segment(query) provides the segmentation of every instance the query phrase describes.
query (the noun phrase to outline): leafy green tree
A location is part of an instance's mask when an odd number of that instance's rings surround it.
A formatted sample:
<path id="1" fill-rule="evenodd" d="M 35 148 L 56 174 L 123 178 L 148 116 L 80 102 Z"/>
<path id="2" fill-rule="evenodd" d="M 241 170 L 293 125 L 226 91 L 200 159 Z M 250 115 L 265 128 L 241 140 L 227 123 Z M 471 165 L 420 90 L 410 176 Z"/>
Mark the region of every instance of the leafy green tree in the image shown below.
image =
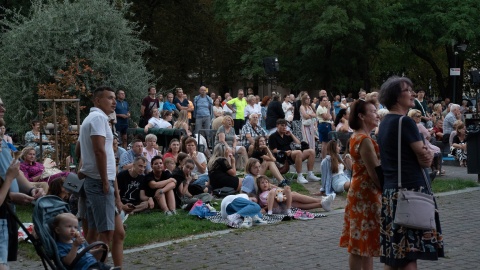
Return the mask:
<path id="1" fill-rule="evenodd" d="M 229 41 L 250 44 L 246 52 L 242 55 L 241 62 L 243 66 L 242 72 L 244 76 L 254 75 L 263 76 L 262 58 L 273 55 L 278 56 L 281 65 L 280 80 L 295 89 L 304 88 L 314 89 L 320 87 L 349 91 L 363 87 L 369 89 L 372 85 L 370 71 L 371 57 L 376 51 L 380 38 L 381 31 L 379 26 L 383 18 L 378 1 L 363 0 L 357 1 L 313 1 L 267 0 L 263 1 L 247 0 L 229 0 L 225 1 L 216 1 L 216 10 L 217 18 L 226 24 Z"/>
<path id="2" fill-rule="evenodd" d="M 138 23 L 141 38 L 153 46 L 145 52 L 144 56 L 147 61 L 147 66 L 159 78 L 160 88 L 169 89 L 179 85 L 189 92 L 196 94 L 199 86 L 203 84 L 208 86 L 213 85 L 217 87 L 226 86 L 237 80 L 240 68 L 238 61 L 240 57 L 241 46 L 227 43 L 224 25 L 214 19 L 213 0 L 170 0 L 154 1 L 141 0 L 133 1 L 130 10 L 130 19 Z"/>
<path id="3" fill-rule="evenodd" d="M 127 94 L 127 100 L 133 105 L 132 112 L 134 116 L 139 114 L 139 103 L 141 98 L 146 95 L 146 90 L 150 82 L 154 79 L 152 74 L 146 69 L 142 54 L 150 47 L 147 43 L 139 39 L 138 34 L 134 29 L 136 25 L 123 18 L 128 9 L 128 4 L 119 5 L 120 1 L 116 1 L 115 6 L 106 1 L 86 0 L 64 1 L 39 1 L 32 2 L 31 12 L 27 17 L 20 14 L 9 14 L 8 19 L 1 21 L 5 29 L 10 29 L 0 35 L 0 95 L 4 100 L 8 109 L 7 120 L 8 126 L 19 132 L 25 131 L 28 127 L 29 120 L 36 118 L 38 113 L 37 100 L 38 96 L 37 92 L 39 84 L 52 83 L 58 69 L 65 69 L 69 62 L 76 58 L 86 59 L 95 73 L 102 74 L 99 83 L 115 87 L 123 86 Z M 89 83 L 93 81 L 85 80 L 85 87 L 90 90 L 97 86 Z"/>
<path id="4" fill-rule="evenodd" d="M 455 56 L 455 45 L 461 43 L 473 45 L 479 43 L 480 33 L 476 26 L 480 20 L 480 15 L 478 11 L 480 7 L 480 2 L 473 0 L 464 0 L 460 1 L 442 0 L 410 1 L 406 0 L 398 1 L 384 1 L 390 6 L 388 15 L 389 19 L 386 23 L 388 30 L 388 35 L 394 40 L 402 44 L 414 54 L 428 64 L 433 72 L 436 83 L 441 97 L 452 97 L 455 82 L 456 94 L 456 101 L 461 100 L 464 76 L 457 76 L 456 81 L 449 73 L 449 68 L 456 66 L 462 68 L 462 75 L 465 71 L 464 66 L 465 60 L 470 58 L 474 63 L 478 57 L 478 50 L 468 50 L 464 53 L 460 52 Z M 409 73 L 414 76 L 414 72 Z"/>

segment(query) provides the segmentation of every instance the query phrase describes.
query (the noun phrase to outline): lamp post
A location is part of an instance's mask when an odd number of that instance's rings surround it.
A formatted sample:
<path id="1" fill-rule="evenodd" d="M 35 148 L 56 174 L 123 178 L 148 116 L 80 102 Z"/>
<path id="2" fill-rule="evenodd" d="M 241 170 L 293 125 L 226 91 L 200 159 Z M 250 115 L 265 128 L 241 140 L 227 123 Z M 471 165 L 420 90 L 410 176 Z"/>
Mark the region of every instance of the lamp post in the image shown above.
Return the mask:
<path id="1" fill-rule="evenodd" d="M 453 96 L 452 100 L 456 105 L 456 77 L 461 75 L 461 67 L 458 71 L 457 68 L 457 56 L 459 53 L 459 51 L 464 52 L 466 51 L 468 45 L 466 44 L 457 44 L 455 45 L 454 46 L 454 68 L 450 70 L 450 75 L 453 76 Z"/>

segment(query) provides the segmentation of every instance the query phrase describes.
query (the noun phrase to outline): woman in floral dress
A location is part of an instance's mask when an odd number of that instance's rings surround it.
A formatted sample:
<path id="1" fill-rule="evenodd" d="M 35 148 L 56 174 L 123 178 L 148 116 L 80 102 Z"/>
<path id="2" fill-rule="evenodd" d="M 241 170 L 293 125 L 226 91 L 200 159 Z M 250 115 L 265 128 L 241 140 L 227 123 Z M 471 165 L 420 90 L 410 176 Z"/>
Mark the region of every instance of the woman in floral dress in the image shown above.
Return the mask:
<path id="1" fill-rule="evenodd" d="M 344 224 L 340 241 L 340 247 L 347 247 L 350 254 L 349 259 L 350 269 L 373 269 L 373 257 L 378 257 L 380 253 L 380 227 L 381 193 L 380 184 L 375 171 L 375 167 L 379 166 L 379 150 L 378 146 L 370 136 L 371 131 L 378 125 L 379 120 L 374 103 L 359 100 L 352 105 L 349 121 L 349 126 L 355 130 L 350 139 L 350 153 L 353 159 L 353 174 L 350 188 L 348 192 L 344 218 Z"/>

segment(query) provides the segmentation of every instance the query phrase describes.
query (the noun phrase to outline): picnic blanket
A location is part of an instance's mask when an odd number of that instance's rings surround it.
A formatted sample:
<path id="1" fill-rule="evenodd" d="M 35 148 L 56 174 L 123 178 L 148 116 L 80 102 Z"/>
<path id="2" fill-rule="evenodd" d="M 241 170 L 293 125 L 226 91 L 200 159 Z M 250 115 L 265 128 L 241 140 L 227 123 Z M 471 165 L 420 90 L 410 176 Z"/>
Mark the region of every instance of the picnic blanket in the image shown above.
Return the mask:
<path id="1" fill-rule="evenodd" d="M 263 220 L 267 222 L 267 224 L 275 224 L 280 222 L 284 220 L 289 220 L 294 219 L 293 216 L 284 215 L 280 214 L 271 214 L 273 215 L 264 214 L 263 216 Z M 223 218 L 220 212 L 216 212 L 218 214 L 211 216 L 204 217 L 208 220 L 209 220 L 214 223 L 218 223 L 227 225 L 227 226 L 231 227 L 233 226 L 228 225 L 228 220 L 225 218 Z M 317 218 L 326 217 L 326 215 L 319 213 L 312 213 L 316 219 Z M 291 212 L 294 213 L 298 210 L 300 209 L 296 208 L 291 208 Z M 234 228 L 239 228 L 240 224 L 232 227 Z"/>

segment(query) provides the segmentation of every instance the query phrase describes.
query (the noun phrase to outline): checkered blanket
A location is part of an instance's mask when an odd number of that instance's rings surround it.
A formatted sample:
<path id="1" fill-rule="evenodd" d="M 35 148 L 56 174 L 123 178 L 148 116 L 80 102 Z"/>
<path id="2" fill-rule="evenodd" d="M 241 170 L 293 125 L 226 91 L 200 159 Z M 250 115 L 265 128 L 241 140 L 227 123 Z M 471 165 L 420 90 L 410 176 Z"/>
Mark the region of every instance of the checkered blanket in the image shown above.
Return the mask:
<path id="1" fill-rule="evenodd" d="M 291 216 L 279 214 L 271 214 L 273 215 L 264 214 L 263 216 L 263 220 L 267 222 L 267 224 L 275 224 L 280 222 L 284 220 L 288 220 L 295 219 Z M 228 224 L 228 220 L 222 217 L 221 213 L 217 211 L 217 214 L 213 216 L 207 216 L 206 219 L 209 220 L 214 223 L 222 223 L 230 227 L 232 227 Z M 319 213 L 313 213 L 316 219 L 317 218 L 326 217 L 326 215 Z M 291 212 L 294 213 L 299 209 L 297 208 L 291 208 Z M 235 226 L 233 226 L 233 228 L 239 228 L 239 224 Z"/>

